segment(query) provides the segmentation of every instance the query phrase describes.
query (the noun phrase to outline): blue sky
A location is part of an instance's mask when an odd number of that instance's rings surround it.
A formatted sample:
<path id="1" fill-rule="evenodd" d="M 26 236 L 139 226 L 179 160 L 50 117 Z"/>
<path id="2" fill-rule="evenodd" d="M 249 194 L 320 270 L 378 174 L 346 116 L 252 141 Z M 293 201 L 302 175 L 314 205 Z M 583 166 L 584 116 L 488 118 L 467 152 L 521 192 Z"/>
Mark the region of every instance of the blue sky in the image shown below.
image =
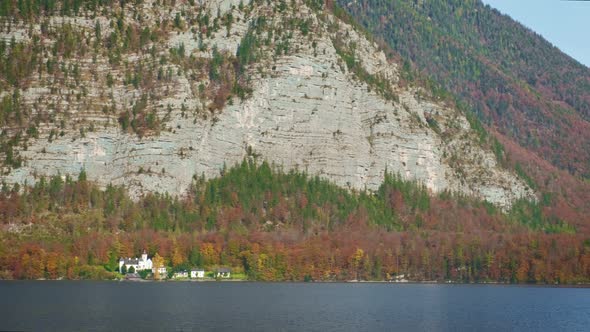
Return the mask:
<path id="1" fill-rule="evenodd" d="M 539 0 L 481 0 L 485 3 L 510 16 L 539 34 L 563 51 L 588 67 L 590 67 L 590 1 Z"/>

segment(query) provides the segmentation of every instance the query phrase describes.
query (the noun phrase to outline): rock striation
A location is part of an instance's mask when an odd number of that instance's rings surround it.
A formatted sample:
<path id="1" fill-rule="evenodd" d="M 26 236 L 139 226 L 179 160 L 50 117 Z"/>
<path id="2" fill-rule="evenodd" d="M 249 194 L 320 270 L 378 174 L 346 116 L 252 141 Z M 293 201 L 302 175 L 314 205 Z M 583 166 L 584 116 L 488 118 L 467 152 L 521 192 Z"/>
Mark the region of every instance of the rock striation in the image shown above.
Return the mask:
<path id="1" fill-rule="evenodd" d="M 121 130 L 114 115 L 101 112 L 104 107 L 112 105 L 120 109 L 137 102 L 144 92 L 117 82 L 107 88 L 102 78 L 109 72 L 118 77 L 123 74 L 123 68 L 110 66 L 105 58 L 99 56 L 94 65 L 89 57 L 76 59 L 86 79 L 85 94 L 78 100 L 67 102 L 65 97 L 50 93 L 59 83 L 45 78 L 35 79 L 22 93 L 23 99 L 34 110 L 60 106 L 66 109 L 72 123 L 93 124 L 94 130 L 82 133 L 69 125 L 49 141 L 50 124 L 41 125 L 39 138 L 29 140 L 26 147 L 18 150 L 24 161 L 22 167 L 7 169 L 1 180 L 10 183 L 34 183 L 39 176 L 77 174 L 84 168 L 89 178 L 103 185 L 114 184 L 127 186 L 135 198 L 150 191 L 182 195 L 192 183 L 194 175 L 218 176 L 224 165 L 232 165 L 253 153 L 285 169 L 298 169 L 327 178 L 342 186 L 358 189 L 377 189 L 386 170 L 423 183 L 434 192 L 451 191 L 479 197 L 505 208 L 519 198 L 536 199 L 533 190 L 514 174 L 499 166 L 493 153 L 478 144 L 477 136 L 462 113 L 430 96 L 421 88 L 401 84 L 397 64 L 389 62 L 382 51 L 353 27 L 328 14 L 315 12 L 297 0 L 297 10 L 288 15 L 276 13 L 275 4 L 232 1 L 212 1 L 204 3 L 213 17 L 232 13 L 234 22 L 229 33 L 224 28 L 207 37 L 188 28 L 170 33 L 164 43 L 169 47 L 184 45 L 187 56 L 211 58 L 213 46 L 234 55 L 253 22 L 274 12 L 272 25 L 281 26 L 290 18 L 306 18 L 313 32 L 291 31 L 290 52 L 276 56 L 271 46 L 261 47 L 262 57 L 248 69 L 253 93 L 244 100 L 234 97 L 220 110 L 204 115 L 187 115 L 187 110 L 202 109 L 207 102 L 197 88 L 203 82 L 171 64 L 172 80 L 158 88 L 166 92 L 149 99 L 149 104 L 163 120 L 161 131 L 141 136 Z M 353 72 L 342 58 L 335 41 L 352 49 L 357 63 L 367 73 L 389 83 L 389 92 L 396 98 L 387 98 Z M 146 19 L 157 17 L 148 1 L 144 1 Z M 174 16 L 188 4 L 180 4 L 164 15 Z M 129 54 L 126 61 L 138 60 L 143 55 Z M 91 25 L 85 20 L 79 20 L 81 27 Z M 92 80 L 92 72 L 102 79 Z M 237 6 L 248 6 L 248 13 Z"/>

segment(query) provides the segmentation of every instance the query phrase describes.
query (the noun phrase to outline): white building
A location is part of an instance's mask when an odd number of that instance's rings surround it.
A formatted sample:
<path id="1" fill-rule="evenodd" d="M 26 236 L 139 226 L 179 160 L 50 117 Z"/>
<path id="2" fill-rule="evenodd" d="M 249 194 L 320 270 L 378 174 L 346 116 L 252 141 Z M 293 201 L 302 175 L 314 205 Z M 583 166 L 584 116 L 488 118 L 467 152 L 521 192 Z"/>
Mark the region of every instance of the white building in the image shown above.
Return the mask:
<path id="1" fill-rule="evenodd" d="M 157 271 L 158 274 L 160 279 L 164 279 L 167 278 L 167 269 L 165 266 L 162 266 L 158 267 L 154 267 L 153 266 L 152 271 L 155 276 Z"/>
<path id="2" fill-rule="evenodd" d="M 173 276 L 174 279 L 183 278 L 187 278 L 189 277 L 189 273 L 186 271 L 178 271 L 180 272 L 175 272 Z"/>
<path id="3" fill-rule="evenodd" d="M 221 267 L 216 270 L 216 278 L 220 278 L 229 279 L 231 276 L 231 269 L 225 267 Z"/>
<path id="4" fill-rule="evenodd" d="M 120 258 L 119 265 L 119 271 L 121 274 L 123 266 L 125 266 L 127 272 L 133 267 L 134 272 L 145 270 L 151 270 L 153 266 L 152 260 L 148 257 L 146 252 L 144 251 L 140 258 Z"/>
<path id="5" fill-rule="evenodd" d="M 204 278 L 205 276 L 205 271 L 202 269 L 194 269 L 190 271 L 190 277 L 193 278 Z"/>

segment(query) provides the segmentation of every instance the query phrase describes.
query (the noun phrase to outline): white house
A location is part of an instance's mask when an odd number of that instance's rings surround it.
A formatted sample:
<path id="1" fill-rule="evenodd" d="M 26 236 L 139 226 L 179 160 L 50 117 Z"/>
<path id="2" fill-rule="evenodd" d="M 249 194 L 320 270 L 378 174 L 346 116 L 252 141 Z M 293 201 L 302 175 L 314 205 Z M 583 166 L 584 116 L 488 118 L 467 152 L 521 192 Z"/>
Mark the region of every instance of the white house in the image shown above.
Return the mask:
<path id="1" fill-rule="evenodd" d="M 132 266 L 134 271 L 151 270 L 153 266 L 152 260 L 148 257 L 146 252 L 144 251 L 140 258 L 120 258 L 119 265 L 119 270 L 120 274 L 124 265 L 128 272 Z"/>
<path id="2" fill-rule="evenodd" d="M 218 268 L 216 272 L 216 277 L 218 278 L 222 278 L 227 279 L 231 277 L 231 269 L 223 267 L 222 268 Z"/>
<path id="3" fill-rule="evenodd" d="M 205 271 L 202 269 L 192 269 L 190 272 L 190 277 L 193 278 L 204 278 L 205 276 Z"/>
<path id="4" fill-rule="evenodd" d="M 180 272 L 175 272 L 173 276 L 174 279 L 181 278 L 187 278 L 189 277 L 189 273 L 186 271 L 178 271 Z"/>
<path id="5" fill-rule="evenodd" d="M 390 281 L 392 281 L 398 283 L 406 283 L 410 281 L 406 278 L 405 274 L 401 274 L 396 276 Z"/>
<path id="6" fill-rule="evenodd" d="M 152 268 L 152 272 L 155 276 L 156 272 L 159 274 L 161 280 L 167 278 L 167 269 L 165 266 L 161 266 L 159 267 L 154 267 Z"/>

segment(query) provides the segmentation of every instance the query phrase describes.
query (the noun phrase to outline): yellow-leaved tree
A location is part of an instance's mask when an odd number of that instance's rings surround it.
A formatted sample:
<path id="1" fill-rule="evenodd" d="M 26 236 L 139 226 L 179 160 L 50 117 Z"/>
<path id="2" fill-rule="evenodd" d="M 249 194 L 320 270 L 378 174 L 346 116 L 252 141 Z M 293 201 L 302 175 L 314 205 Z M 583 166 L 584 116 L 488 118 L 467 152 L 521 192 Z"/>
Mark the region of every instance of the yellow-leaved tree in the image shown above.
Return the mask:
<path id="1" fill-rule="evenodd" d="M 152 260 L 154 272 L 154 279 L 156 279 L 157 280 L 162 278 L 162 276 L 160 274 L 160 268 L 163 267 L 164 267 L 164 259 L 157 253 L 156 253 Z"/>
<path id="2" fill-rule="evenodd" d="M 354 271 L 356 280 L 359 280 L 360 270 L 362 268 L 362 264 L 364 256 L 364 252 L 362 248 L 357 248 L 357 249 L 350 258 L 350 262 L 352 267 Z"/>
<path id="3" fill-rule="evenodd" d="M 182 253 L 181 249 L 179 247 L 175 242 L 174 245 L 174 246 L 172 258 L 172 265 L 175 267 L 183 264 L 186 260 Z"/>

